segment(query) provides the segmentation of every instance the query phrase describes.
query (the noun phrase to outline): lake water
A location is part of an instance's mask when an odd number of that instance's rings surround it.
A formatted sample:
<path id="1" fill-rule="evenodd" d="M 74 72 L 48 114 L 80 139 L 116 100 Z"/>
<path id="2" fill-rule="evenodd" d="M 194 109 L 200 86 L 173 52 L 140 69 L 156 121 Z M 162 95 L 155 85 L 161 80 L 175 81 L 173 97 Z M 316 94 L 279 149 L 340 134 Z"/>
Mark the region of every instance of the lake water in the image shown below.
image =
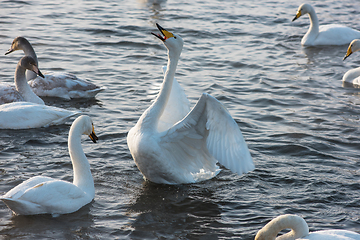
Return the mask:
<path id="1" fill-rule="evenodd" d="M 307 222 L 311 231 L 336 228 L 360 232 L 360 118 L 360 89 L 342 86 L 341 79 L 346 70 L 360 66 L 360 55 L 356 53 L 342 62 L 348 46 L 313 48 L 301 48 L 300 41 L 310 25 L 307 15 L 291 23 L 301 1 L 235 1 L 199 0 L 191 1 L 153 0 L 133 1 L 87 0 L 73 1 L 1 0 L 0 5 L 0 29 L 1 81 L 11 83 L 16 65 L 23 53 L 18 51 L 4 57 L 15 36 L 24 36 L 31 42 L 37 53 L 41 71 L 68 71 L 108 89 L 92 100 L 75 100 L 45 99 L 46 104 L 84 112 L 92 117 L 99 140 L 96 145 L 84 137 L 82 143 L 92 169 L 96 191 L 95 201 L 75 213 L 53 218 L 47 215 L 35 216 L 14 216 L 4 203 L 0 203 L 0 239 L 253 239 L 256 233 L 271 219 L 282 214 L 291 213 L 301 215 Z M 225 168 L 215 179 L 195 184 L 172 186 L 159 185 L 144 181 L 131 156 L 126 143 L 127 133 L 154 98 L 163 76 L 161 67 L 167 64 L 166 48 L 149 32 L 156 31 L 155 23 L 182 36 L 185 42 L 176 76 L 193 105 L 204 91 L 209 93 L 226 106 L 238 124 L 246 140 L 256 166 L 255 170 L 240 177 Z M 67 139 L 71 121 L 63 125 L 33 130 L 0 130 L 0 195 L 28 178 L 41 175 L 72 181 L 72 168 L 67 147 Z M 356 0 L 309 1 L 315 7 L 321 24 L 338 23 L 360 29 L 360 3 Z"/>

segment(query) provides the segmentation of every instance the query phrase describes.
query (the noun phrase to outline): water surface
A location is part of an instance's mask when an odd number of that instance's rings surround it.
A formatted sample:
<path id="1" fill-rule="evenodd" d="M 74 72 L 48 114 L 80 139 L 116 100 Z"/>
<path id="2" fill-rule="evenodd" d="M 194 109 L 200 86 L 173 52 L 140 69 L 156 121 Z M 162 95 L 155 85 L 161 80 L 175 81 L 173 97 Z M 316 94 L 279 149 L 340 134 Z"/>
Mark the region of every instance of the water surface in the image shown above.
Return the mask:
<path id="1" fill-rule="evenodd" d="M 47 104 L 74 110 L 80 110 L 92 117 L 99 140 L 96 145 L 84 136 L 83 147 L 92 168 L 96 191 L 95 201 L 77 212 L 55 218 L 46 215 L 36 216 L 13 216 L 5 204 L 0 204 L 0 239 L 253 239 L 257 231 L 271 219 L 279 215 L 289 213 L 301 215 L 308 223 L 311 231 L 333 228 L 345 229 L 360 232 L 360 164 L 359 160 L 360 132 L 360 101 L 358 89 L 342 86 L 341 79 L 346 70 L 360 66 L 359 53 L 342 62 L 347 46 L 312 48 L 302 48 L 300 42 L 309 25 L 309 18 L 305 16 L 291 23 L 301 1 L 173 1 L 169 0 L 129 1 L 31 1 L 0 1 L 0 52 L 5 53 L 16 36 L 25 36 L 35 48 L 42 71 L 67 71 L 108 89 L 92 100 L 75 100 L 45 99 Z M 185 41 L 176 76 L 193 105 L 204 91 L 211 94 L 227 107 L 239 126 L 247 142 L 256 166 L 253 172 L 239 176 L 225 169 L 214 179 L 196 184 L 173 186 L 157 185 L 144 181 L 129 152 L 126 142 L 126 134 L 155 97 L 154 93 L 163 77 L 161 67 L 167 63 L 166 50 L 162 43 L 149 32 L 156 31 L 155 22 L 180 35 Z M 72 181 L 72 168 L 68 154 L 67 139 L 71 121 L 63 125 L 42 129 L 0 131 L 0 195 L 28 178 L 41 175 Z M 360 6 L 357 0 L 310 1 L 317 11 L 321 24 L 338 23 L 360 29 Z M 1 82 L 11 83 L 17 62 L 23 54 L 19 51 L 1 58 Z"/>

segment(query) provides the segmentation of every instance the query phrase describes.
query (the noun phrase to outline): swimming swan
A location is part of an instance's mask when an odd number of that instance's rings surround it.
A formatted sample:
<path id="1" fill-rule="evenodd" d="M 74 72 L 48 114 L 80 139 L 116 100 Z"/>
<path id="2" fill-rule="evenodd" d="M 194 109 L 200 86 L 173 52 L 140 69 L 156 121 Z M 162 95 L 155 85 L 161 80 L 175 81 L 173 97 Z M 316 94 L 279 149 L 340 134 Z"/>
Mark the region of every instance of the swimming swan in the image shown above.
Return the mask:
<path id="1" fill-rule="evenodd" d="M 294 21 L 304 14 L 309 14 L 310 22 L 310 27 L 306 34 L 302 37 L 301 44 L 305 46 L 330 45 L 342 45 L 350 43 L 354 38 L 360 38 L 360 31 L 355 30 L 351 28 L 337 24 L 325 25 L 319 27 L 319 22 L 317 16 L 313 7 L 309 4 L 303 4 L 299 6 L 299 7 L 295 17 L 292 21 Z"/>
<path id="2" fill-rule="evenodd" d="M 95 195 L 94 183 L 90 169 L 90 165 L 83 151 L 81 144 L 81 134 L 89 135 L 90 139 L 95 143 L 97 139 L 92 122 L 89 116 L 84 115 L 77 118 L 73 123 L 69 131 L 68 144 L 69 152 L 73 167 L 74 176 L 73 183 L 61 180 L 57 180 L 49 177 L 41 176 L 32 177 L 12 189 L 0 198 L 13 212 L 14 214 L 21 215 L 50 214 L 57 216 L 63 214 L 71 213 L 76 211 L 93 200 Z"/>
<path id="3" fill-rule="evenodd" d="M 152 33 L 163 41 L 168 50 L 168 63 L 163 82 L 159 94 L 153 103 L 141 116 L 135 126 L 131 128 L 127 136 L 127 143 L 134 160 L 145 179 L 155 183 L 172 184 L 192 183 L 212 178 L 218 174 L 220 170 L 215 164 L 219 161 L 222 165 L 239 174 L 245 173 L 254 169 L 254 165 L 250 154 L 239 127 L 219 101 L 204 92 L 194 108 L 189 112 L 184 113 L 186 106 L 182 109 L 184 95 L 180 93 L 177 98 L 170 100 L 171 107 L 167 108 L 172 90 L 176 90 L 173 85 L 176 68 L 183 46 L 183 41 L 181 37 L 166 30 L 157 24 L 159 30 L 163 36 Z"/>
<path id="4" fill-rule="evenodd" d="M 88 81 L 78 78 L 74 75 L 70 73 L 57 73 L 49 72 L 45 74 L 45 78 L 37 78 L 37 76 L 30 72 L 26 72 L 27 76 L 26 76 L 30 86 L 36 95 L 44 97 L 57 97 L 66 99 L 77 98 L 93 98 L 98 93 L 104 90 L 104 88 L 99 87 L 92 83 Z M 23 50 L 26 56 L 31 56 L 38 63 L 37 56 L 31 44 L 23 37 L 16 37 L 13 41 L 11 47 L 5 54 L 6 55 L 14 51 L 19 50 Z"/>
<path id="5" fill-rule="evenodd" d="M 273 219 L 262 228 L 255 236 L 255 240 L 296 240 L 294 239 L 310 240 L 360 240 L 360 234 L 351 231 L 343 230 L 325 230 L 313 232 L 309 233 L 308 226 L 304 219 L 296 215 L 286 214 L 277 217 Z M 291 231 L 281 236 L 276 237 L 280 231 L 285 229 L 291 229 Z"/>
<path id="6" fill-rule="evenodd" d="M 40 104 L 45 105 L 44 101 L 35 94 L 31 89 L 25 77 L 25 73 L 26 69 L 29 70 L 43 78 L 44 77 L 38 68 L 35 60 L 32 57 L 26 56 L 21 58 L 17 65 L 15 72 L 14 80 L 15 84 L 15 87 L 8 85 L 1 84 L 0 91 L 0 104 L 23 101 L 31 102 Z"/>
<path id="7" fill-rule="evenodd" d="M 342 79 L 343 83 L 351 83 L 357 87 L 360 87 L 360 67 L 354 69 L 352 69 L 346 72 L 343 77 Z M 342 59 L 344 60 L 348 57 L 353 53 L 360 50 L 360 39 L 356 39 L 352 41 L 349 46 L 346 54 L 344 58 Z"/>

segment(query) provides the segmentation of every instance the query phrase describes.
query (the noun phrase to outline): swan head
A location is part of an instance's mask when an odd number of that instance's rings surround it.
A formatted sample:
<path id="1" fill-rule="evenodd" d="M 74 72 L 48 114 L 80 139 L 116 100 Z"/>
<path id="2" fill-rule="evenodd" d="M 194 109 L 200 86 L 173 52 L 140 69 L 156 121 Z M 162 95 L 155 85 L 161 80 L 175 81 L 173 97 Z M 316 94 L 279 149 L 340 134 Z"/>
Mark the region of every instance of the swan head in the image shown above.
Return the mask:
<path id="1" fill-rule="evenodd" d="M 79 116 L 73 123 L 70 129 L 71 132 L 76 130 L 73 129 L 76 129 L 81 133 L 79 134 L 88 135 L 91 140 L 92 140 L 95 144 L 98 139 L 98 138 L 95 133 L 93 123 L 90 117 L 86 115 L 81 115 L 83 116 Z"/>
<path id="2" fill-rule="evenodd" d="M 23 46 L 29 43 L 28 42 L 26 39 L 26 38 L 19 36 L 20 37 L 16 37 L 13 41 L 10 48 L 5 54 L 5 55 L 9 54 L 14 51 L 19 50 L 23 50 Z"/>
<path id="3" fill-rule="evenodd" d="M 356 39 L 352 41 L 349 46 L 347 50 L 347 52 L 343 59 L 344 60 L 348 57 L 353 53 L 360 50 L 360 39 Z"/>
<path id="4" fill-rule="evenodd" d="M 181 52 L 183 47 L 183 43 L 184 43 L 182 39 L 179 35 L 170 32 L 161 27 L 160 25 L 156 23 L 156 25 L 159 30 L 161 34 L 157 34 L 153 33 L 152 34 L 161 40 L 165 45 L 169 51 L 170 52 L 176 52 L 179 56 Z"/>
<path id="5" fill-rule="evenodd" d="M 278 233 L 282 230 L 291 228 L 291 231 L 281 236 L 281 239 L 296 239 L 304 237 L 309 234 L 308 226 L 304 219 L 299 216 L 290 214 L 284 214 L 286 215 L 281 215 L 273 219 L 268 223 L 260 230 L 258 232 L 255 237 L 255 240 L 275 240 Z"/>
<path id="6" fill-rule="evenodd" d="M 297 11 L 296 15 L 293 19 L 292 21 L 294 21 L 303 15 L 311 12 L 312 10 L 313 12 L 313 7 L 309 4 L 305 3 L 301 5 L 300 5 Z"/>
<path id="7" fill-rule="evenodd" d="M 44 78 L 44 76 L 39 69 L 36 62 L 32 57 L 28 56 L 23 56 L 25 57 L 21 58 L 18 64 L 21 67 L 34 72 L 41 77 Z"/>

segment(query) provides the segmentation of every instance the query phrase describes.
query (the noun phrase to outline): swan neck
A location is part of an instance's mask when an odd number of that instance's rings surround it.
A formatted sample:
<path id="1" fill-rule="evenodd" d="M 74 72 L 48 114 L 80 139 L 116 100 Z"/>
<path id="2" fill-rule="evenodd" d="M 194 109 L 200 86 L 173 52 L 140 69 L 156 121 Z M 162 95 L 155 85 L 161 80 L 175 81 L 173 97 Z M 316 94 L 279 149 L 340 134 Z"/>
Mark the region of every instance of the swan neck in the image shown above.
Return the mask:
<path id="1" fill-rule="evenodd" d="M 81 132 L 79 128 L 79 124 L 71 127 L 69 134 L 68 143 L 69 152 L 72 163 L 74 176 L 73 179 L 73 184 L 77 186 L 89 195 L 93 197 L 95 193 L 94 184 L 90 168 L 90 165 L 86 157 L 81 145 Z"/>
<path id="2" fill-rule="evenodd" d="M 310 24 L 309 31 L 308 29 L 307 35 L 314 35 L 316 37 L 318 35 L 319 31 L 319 21 L 316 13 L 314 9 L 312 8 L 311 8 L 308 14 L 309 14 Z"/>
<path id="3" fill-rule="evenodd" d="M 165 108 L 167 103 L 170 96 L 171 91 L 174 77 L 175 77 L 176 68 L 181 54 L 178 54 L 168 51 L 168 58 L 167 69 L 164 76 L 164 79 L 161 86 L 160 91 L 157 97 L 151 106 L 147 109 L 139 120 L 141 123 L 142 127 L 148 128 L 156 131 L 158 122 Z"/>
<path id="4" fill-rule="evenodd" d="M 304 219 L 296 215 L 284 215 L 274 219 L 264 226 L 258 233 L 255 238 L 256 240 L 261 239 L 284 240 L 293 240 L 307 236 L 309 232 L 308 226 Z M 291 229 L 291 231 L 281 236 L 276 237 L 280 231 L 285 229 Z"/>
<path id="5" fill-rule="evenodd" d="M 29 56 L 33 58 L 36 62 L 38 65 L 38 61 L 37 56 L 31 44 L 27 41 L 26 42 L 25 41 L 23 45 L 22 43 L 22 49 L 24 52 L 25 56 Z"/>
<path id="6" fill-rule="evenodd" d="M 25 73 L 26 69 L 18 64 L 16 69 L 15 71 L 14 80 L 16 89 L 24 99 L 25 101 L 30 102 L 36 103 L 44 105 L 44 101 L 35 94 L 30 87 L 25 77 Z"/>
<path id="7" fill-rule="evenodd" d="M 37 66 L 39 67 L 37 56 L 31 44 L 27 41 L 22 44 L 22 48 L 24 52 L 25 56 L 29 56 L 33 58 L 36 62 Z M 26 78 L 28 81 L 36 78 L 37 76 L 37 74 L 31 71 L 27 70 L 26 73 Z"/>

